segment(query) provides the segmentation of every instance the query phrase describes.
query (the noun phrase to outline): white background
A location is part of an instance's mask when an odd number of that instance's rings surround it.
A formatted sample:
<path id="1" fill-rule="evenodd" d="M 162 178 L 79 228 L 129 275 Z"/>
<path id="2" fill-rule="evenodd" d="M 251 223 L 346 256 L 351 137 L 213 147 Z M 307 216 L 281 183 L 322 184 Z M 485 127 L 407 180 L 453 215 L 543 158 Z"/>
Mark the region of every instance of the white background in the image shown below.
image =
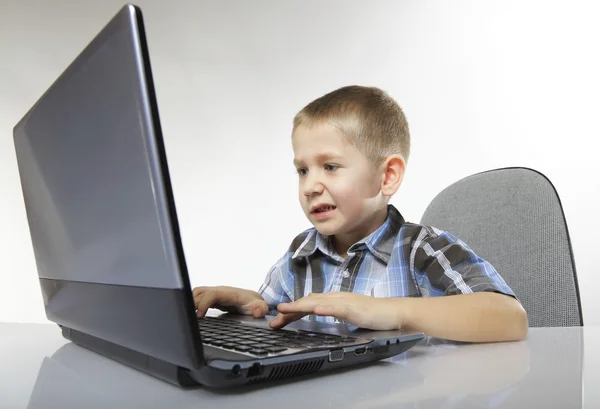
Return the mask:
<path id="1" fill-rule="evenodd" d="M 292 116 L 309 101 L 340 86 L 351 84 L 375 85 L 385 89 L 403 106 L 411 128 L 413 150 L 404 184 L 392 201 L 409 221 L 418 222 L 429 201 L 444 187 L 469 174 L 505 166 L 529 166 L 542 172 L 552 180 L 561 196 L 573 242 L 586 324 L 600 324 L 600 301 L 593 292 L 600 284 L 596 255 L 600 225 L 595 214 L 600 205 L 600 164 L 597 159 L 600 108 L 599 3 L 578 1 L 290 1 L 139 1 L 145 20 L 167 151 L 187 261 L 193 286 L 223 284 L 257 289 L 271 265 L 283 254 L 294 236 L 309 226 L 298 205 L 290 139 Z M 25 214 L 12 139 L 12 127 L 121 6 L 121 1 L 0 0 L 0 321 L 46 322 Z"/>

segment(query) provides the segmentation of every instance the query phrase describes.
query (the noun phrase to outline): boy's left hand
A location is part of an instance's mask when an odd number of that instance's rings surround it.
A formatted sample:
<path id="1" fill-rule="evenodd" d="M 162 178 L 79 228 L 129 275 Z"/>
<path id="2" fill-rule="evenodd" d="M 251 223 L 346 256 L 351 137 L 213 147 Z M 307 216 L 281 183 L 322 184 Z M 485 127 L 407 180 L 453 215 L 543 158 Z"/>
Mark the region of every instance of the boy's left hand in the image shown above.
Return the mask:
<path id="1" fill-rule="evenodd" d="M 344 292 L 332 292 L 330 293 L 312 293 L 307 296 L 290 303 L 282 303 L 278 305 L 279 314 L 271 321 L 270 326 L 274 328 L 280 328 L 309 314 L 314 314 L 320 316 L 332 316 L 362 328 L 377 330 L 388 330 L 401 328 L 403 320 L 401 311 L 398 307 L 398 300 L 379 298 Z"/>

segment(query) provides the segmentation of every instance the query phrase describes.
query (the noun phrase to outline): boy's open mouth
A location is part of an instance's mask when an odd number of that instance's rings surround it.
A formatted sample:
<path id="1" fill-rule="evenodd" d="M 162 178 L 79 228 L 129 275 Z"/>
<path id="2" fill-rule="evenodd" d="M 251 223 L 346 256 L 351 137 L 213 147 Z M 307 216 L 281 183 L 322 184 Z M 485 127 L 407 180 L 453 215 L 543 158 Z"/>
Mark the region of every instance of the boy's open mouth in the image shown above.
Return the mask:
<path id="1" fill-rule="evenodd" d="M 336 209 L 336 206 L 332 205 L 322 205 L 324 206 L 319 206 L 312 210 L 311 212 L 314 213 L 321 213 L 331 211 Z"/>

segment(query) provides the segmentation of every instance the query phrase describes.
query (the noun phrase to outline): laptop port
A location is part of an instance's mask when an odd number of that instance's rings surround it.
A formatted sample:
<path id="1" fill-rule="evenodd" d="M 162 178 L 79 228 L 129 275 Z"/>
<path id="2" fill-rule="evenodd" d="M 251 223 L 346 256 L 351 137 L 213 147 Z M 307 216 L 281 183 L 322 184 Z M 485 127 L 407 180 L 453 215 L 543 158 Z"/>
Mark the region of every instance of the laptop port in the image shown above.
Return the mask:
<path id="1" fill-rule="evenodd" d="M 374 350 L 375 353 L 388 353 L 390 348 L 390 346 L 389 341 L 388 343 L 384 345 L 380 345 L 375 347 Z"/>
<path id="2" fill-rule="evenodd" d="M 358 356 L 363 355 L 367 352 L 367 348 L 363 347 L 362 348 L 358 348 L 354 350 L 354 355 Z"/>
<path id="3" fill-rule="evenodd" d="M 333 362 L 340 361 L 343 359 L 344 355 L 344 350 L 340 349 L 332 351 L 329 352 L 329 362 Z"/>
<path id="4" fill-rule="evenodd" d="M 256 362 L 248 369 L 247 377 L 252 377 L 260 375 L 263 373 L 263 367 L 260 363 Z"/>

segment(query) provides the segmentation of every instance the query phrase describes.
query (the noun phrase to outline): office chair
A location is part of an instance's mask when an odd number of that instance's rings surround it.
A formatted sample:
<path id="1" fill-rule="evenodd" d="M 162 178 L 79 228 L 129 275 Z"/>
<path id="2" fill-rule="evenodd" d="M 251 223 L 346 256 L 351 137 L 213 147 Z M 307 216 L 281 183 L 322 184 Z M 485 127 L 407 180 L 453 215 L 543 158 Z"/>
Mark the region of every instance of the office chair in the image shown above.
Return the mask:
<path id="1" fill-rule="evenodd" d="M 583 319 L 574 258 L 566 221 L 558 194 L 551 182 L 542 173 L 528 168 L 517 167 L 491 170 L 466 177 L 447 187 L 434 198 L 423 214 L 420 224 L 433 226 L 449 232 L 464 241 L 477 255 L 490 262 L 513 290 L 527 312 L 530 327 L 583 326 Z"/>

